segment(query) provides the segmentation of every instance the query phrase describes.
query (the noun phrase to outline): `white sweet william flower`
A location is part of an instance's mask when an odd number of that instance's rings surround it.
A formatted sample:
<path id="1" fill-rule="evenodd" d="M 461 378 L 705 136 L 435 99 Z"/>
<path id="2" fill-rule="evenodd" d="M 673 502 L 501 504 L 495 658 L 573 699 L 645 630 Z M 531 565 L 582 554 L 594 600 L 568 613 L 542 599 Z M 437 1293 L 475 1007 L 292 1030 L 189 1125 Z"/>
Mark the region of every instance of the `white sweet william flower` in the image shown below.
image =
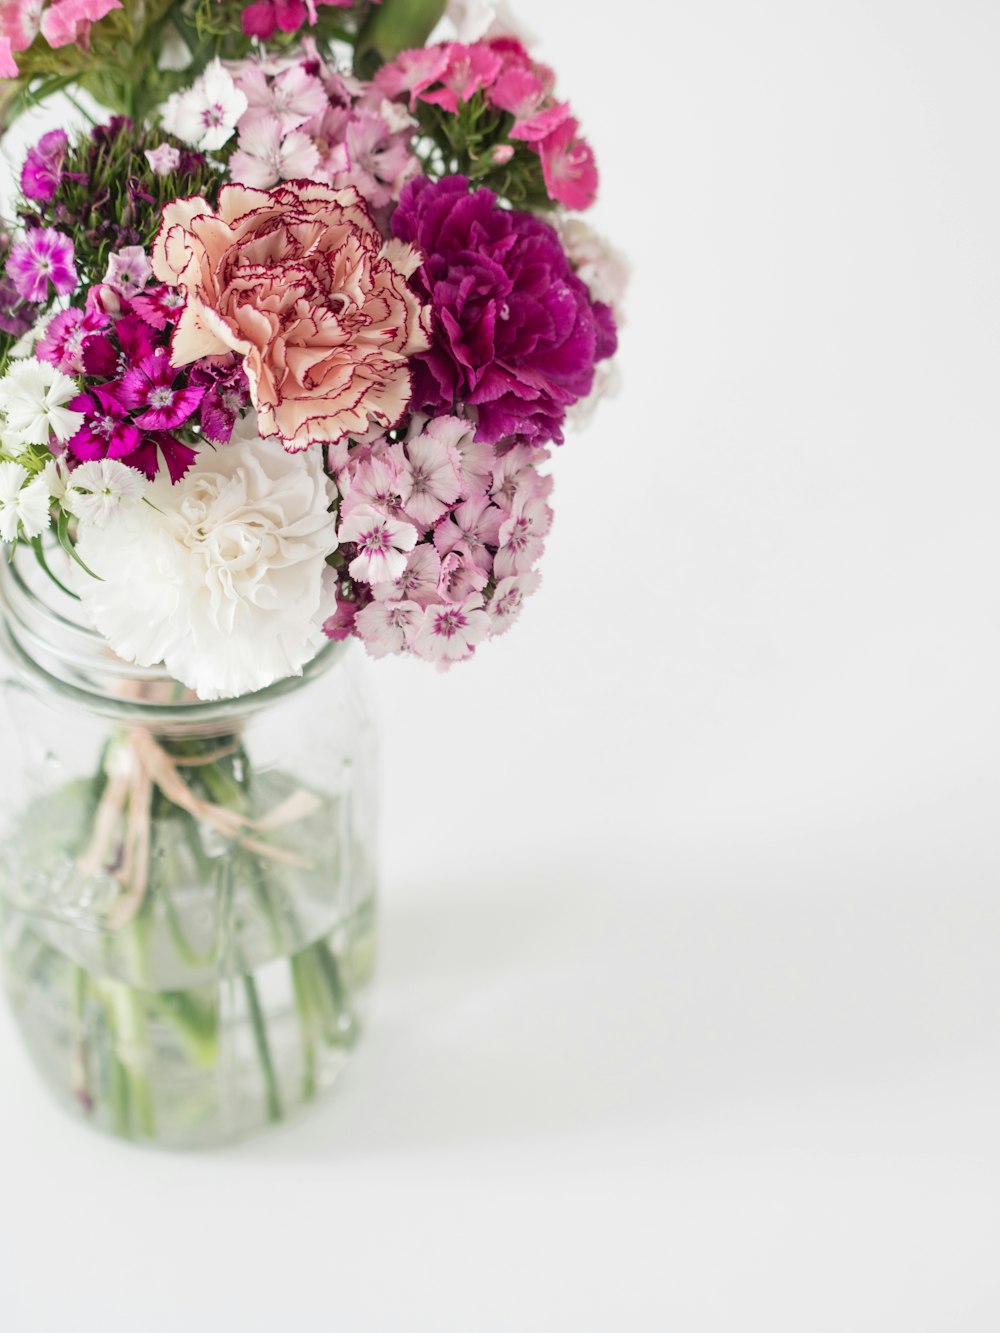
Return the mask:
<path id="1" fill-rule="evenodd" d="M 249 105 L 246 96 L 238 87 L 217 57 L 205 69 L 188 90 L 172 94 L 163 107 L 161 114 L 163 128 L 184 142 L 200 150 L 212 151 L 222 147 L 233 135 L 238 121 Z"/>
<path id="2" fill-rule="evenodd" d="M 203 451 L 180 483 L 160 475 L 146 489 L 147 504 L 121 506 L 104 527 L 80 525 L 78 554 L 99 579 L 84 579 L 77 587 L 92 623 L 122 658 L 147 666 L 163 663 L 170 673 L 206 699 L 235 696 L 263 688 L 278 679 L 299 674 L 325 640 L 321 627 L 326 611 L 327 556 L 337 547 L 334 522 L 329 510 L 337 492 L 324 473 L 320 449 L 291 456 L 276 441 L 259 439 L 253 415 L 237 424 L 231 445 Z"/>
<path id="3" fill-rule="evenodd" d="M 67 475 L 59 478 L 59 482 L 64 488 L 62 492 L 63 505 L 83 523 L 103 528 L 120 509 L 142 499 L 148 483 L 142 474 L 118 460 L 107 458 L 84 463 Z"/>
<path id="4" fill-rule="evenodd" d="M 349 565 L 349 573 L 353 579 L 374 584 L 399 579 L 406 566 L 406 553 L 414 549 L 418 534 L 412 524 L 388 517 L 371 506 L 363 504 L 352 510 L 342 522 L 338 536 L 341 544 L 355 544 L 358 552 Z"/>
<path id="5" fill-rule="evenodd" d="M 63 456 L 50 458 L 43 469 L 42 473 L 50 498 L 54 501 L 62 502 L 70 481 L 70 471 Z"/>
<path id="6" fill-rule="evenodd" d="M 75 381 L 48 363 L 29 358 L 13 362 L 0 383 L 0 410 L 6 417 L 5 443 L 18 439 L 22 445 L 47 445 L 53 432 L 60 441 L 67 441 L 83 424 L 83 415 L 68 408 L 66 404 L 80 393 Z"/>
<path id="7" fill-rule="evenodd" d="M 39 475 L 25 485 L 29 474 L 26 468 L 15 462 L 0 462 L 0 540 L 6 543 L 15 541 L 21 529 L 24 536 L 30 539 L 37 537 L 48 528 L 50 521 L 50 495 L 44 477 Z"/>

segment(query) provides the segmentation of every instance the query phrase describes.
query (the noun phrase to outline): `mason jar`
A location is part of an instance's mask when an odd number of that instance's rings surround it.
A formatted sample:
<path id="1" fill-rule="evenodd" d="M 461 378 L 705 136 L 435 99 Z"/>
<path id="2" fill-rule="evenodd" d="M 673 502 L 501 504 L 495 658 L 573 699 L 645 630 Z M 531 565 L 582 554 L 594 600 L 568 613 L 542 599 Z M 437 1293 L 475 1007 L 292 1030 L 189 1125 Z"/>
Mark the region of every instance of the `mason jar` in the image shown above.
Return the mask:
<path id="1" fill-rule="evenodd" d="M 204 703 L 162 671 L 127 665 L 85 624 L 77 602 L 23 546 L 0 570 L 3 711 L 0 735 L 0 946 L 7 991 L 26 1048 L 47 1086 L 76 1117 L 122 1138 L 176 1147 L 207 1146 L 237 1139 L 292 1116 L 332 1086 L 358 1037 L 374 956 L 375 899 L 372 729 L 347 645 L 329 642 L 298 676 L 237 699 Z"/>

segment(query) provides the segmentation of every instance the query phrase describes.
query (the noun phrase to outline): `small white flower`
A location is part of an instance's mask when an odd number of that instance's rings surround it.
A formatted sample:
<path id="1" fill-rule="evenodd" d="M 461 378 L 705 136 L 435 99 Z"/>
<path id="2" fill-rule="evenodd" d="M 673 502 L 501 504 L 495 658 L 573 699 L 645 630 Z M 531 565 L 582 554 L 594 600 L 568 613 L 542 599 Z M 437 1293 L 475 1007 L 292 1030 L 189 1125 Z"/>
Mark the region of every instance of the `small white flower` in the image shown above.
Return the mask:
<path id="1" fill-rule="evenodd" d="M 49 321 L 49 315 L 43 315 L 14 343 L 10 350 L 9 356 L 12 361 L 19 361 L 32 356 L 36 345 L 44 333 Z"/>
<path id="2" fill-rule="evenodd" d="M 161 116 L 163 128 L 197 149 L 211 151 L 222 147 L 233 135 L 238 121 L 248 106 L 246 95 L 237 88 L 231 76 L 216 57 L 188 90 L 173 94 L 162 108 Z"/>
<path id="3" fill-rule="evenodd" d="M 11 543 L 17 539 L 20 527 L 29 539 L 39 536 L 50 524 L 50 495 L 44 478 L 41 474 L 25 485 L 29 473 L 21 464 L 9 461 L 0 463 L 0 540 Z"/>
<path id="4" fill-rule="evenodd" d="M 66 404 L 79 393 L 76 382 L 48 363 L 27 358 L 13 363 L 0 383 L 0 411 L 6 415 L 7 429 L 5 437 L 19 437 L 21 446 L 48 444 L 52 432 L 61 442 L 69 439 L 83 425 L 83 414 L 67 409 Z"/>
<path id="5" fill-rule="evenodd" d="M 81 523 L 77 543 L 81 559 L 99 578 L 82 580 L 77 590 L 92 622 L 120 657 L 149 667 L 163 662 L 170 673 L 206 699 L 237 696 L 298 673 L 326 640 L 321 627 L 333 601 L 326 558 L 336 547 L 335 523 L 329 509 L 337 493 L 324 474 L 321 449 L 291 455 L 276 441 L 259 439 L 253 415 L 238 423 L 231 444 L 217 450 L 204 448 L 187 474 L 174 485 L 161 472 L 145 490 L 149 504 L 120 505 L 103 528 Z"/>
<path id="6" fill-rule="evenodd" d="M 142 474 L 118 460 L 106 459 L 85 462 L 59 482 L 64 486 L 63 506 L 81 521 L 103 529 L 118 509 L 142 500 L 147 484 Z"/>
<path id="7" fill-rule="evenodd" d="M 61 502 L 69 484 L 70 472 L 63 457 L 54 457 L 47 462 L 41 474 L 45 480 L 47 489 L 52 500 Z"/>

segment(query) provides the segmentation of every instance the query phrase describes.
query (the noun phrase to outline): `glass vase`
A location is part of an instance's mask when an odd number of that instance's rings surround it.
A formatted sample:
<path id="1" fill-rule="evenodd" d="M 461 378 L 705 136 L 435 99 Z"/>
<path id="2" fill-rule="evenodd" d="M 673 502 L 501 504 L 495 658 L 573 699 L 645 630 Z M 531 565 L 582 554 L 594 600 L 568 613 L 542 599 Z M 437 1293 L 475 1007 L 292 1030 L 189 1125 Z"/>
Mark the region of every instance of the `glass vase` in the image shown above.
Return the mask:
<path id="1" fill-rule="evenodd" d="M 24 549 L 0 573 L 0 635 L 6 663 L 0 740 L 0 948 L 8 993 L 23 1039 L 44 1081 L 77 1118 L 123 1138 L 175 1147 L 207 1146 L 234 1140 L 291 1116 L 332 1086 L 357 1038 L 374 956 L 373 735 L 346 645 L 329 643 L 299 676 L 235 700 L 203 702 L 165 674 L 124 664 L 80 620 L 77 604 Z"/>

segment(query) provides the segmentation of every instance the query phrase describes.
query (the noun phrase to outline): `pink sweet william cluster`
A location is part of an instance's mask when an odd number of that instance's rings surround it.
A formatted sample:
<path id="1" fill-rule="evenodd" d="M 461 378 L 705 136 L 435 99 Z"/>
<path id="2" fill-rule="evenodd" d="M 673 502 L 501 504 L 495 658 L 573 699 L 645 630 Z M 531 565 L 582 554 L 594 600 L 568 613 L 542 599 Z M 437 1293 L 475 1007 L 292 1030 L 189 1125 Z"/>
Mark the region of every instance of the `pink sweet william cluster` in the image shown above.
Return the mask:
<path id="1" fill-rule="evenodd" d="M 313 41 L 304 39 L 301 52 L 294 56 L 243 62 L 234 70 L 234 82 L 248 104 L 237 123 L 238 143 L 228 165 L 232 181 L 264 189 L 285 181 L 311 179 L 337 186 L 354 185 L 373 209 L 381 210 L 398 199 L 405 183 L 421 172 L 421 163 L 412 150 L 415 122 L 402 108 L 390 101 L 373 85 L 339 71 L 331 61 L 322 57 Z"/>
<path id="2" fill-rule="evenodd" d="M 505 632 L 519 615 L 524 599 L 538 587 L 540 577 L 536 570 L 553 517 L 547 502 L 552 480 L 538 471 L 548 452 L 518 444 L 503 451 L 476 439 L 475 425 L 465 418 L 448 414 L 430 418 L 418 413 L 403 432 L 382 433 L 365 442 L 333 447 L 330 459 L 341 495 L 339 538 L 350 578 L 339 593 L 337 611 L 324 628 L 335 640 L 356 633 L 374 658 L 406 651 L 444 666 L 471 656 L 481 641 Z"/>
<path id="3" fill-rule="evenodd" d="M 404 52 L 377 73 L 374 86 L 390 98 L 408 97 L 411 110 L 419 102 L 442 108 L 447 114 L 458 115 L 461 106 L 480 93 L 488 105 L 513 116 L 507 139 L 524 142 L 539 155 L 549 198 L 573 210 L 584 210 L 594 202 L 599 181 L 592 148 L 579 136 L 579 124 L 568 103 L 554 97 L 555 75 L 550 68 L 533 60 L 518 39 L 499 35 L 473 44 L 450 42 Z M 513 155 L 513 146 L 500 144 L 492 149 L 497 164 Z"/>

